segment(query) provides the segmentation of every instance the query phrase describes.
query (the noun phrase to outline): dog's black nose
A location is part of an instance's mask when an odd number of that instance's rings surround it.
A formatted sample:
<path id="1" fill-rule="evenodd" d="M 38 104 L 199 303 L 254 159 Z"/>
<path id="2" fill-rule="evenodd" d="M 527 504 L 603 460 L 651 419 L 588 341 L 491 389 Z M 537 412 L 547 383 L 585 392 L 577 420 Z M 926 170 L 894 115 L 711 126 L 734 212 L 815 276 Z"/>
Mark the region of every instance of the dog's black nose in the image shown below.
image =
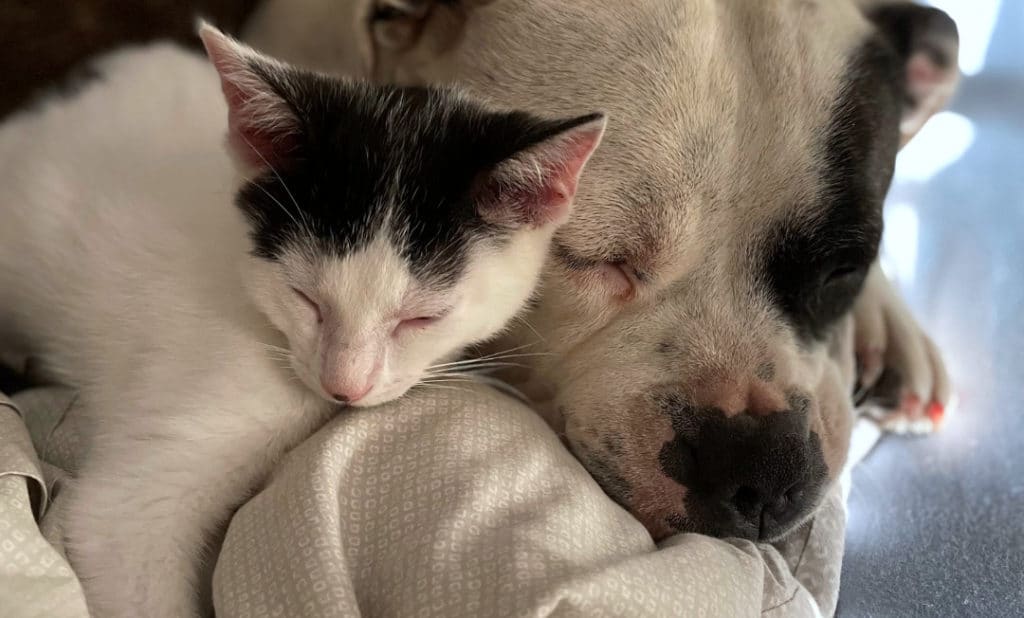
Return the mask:
<path id="1" fill-rule="evenodd" d="M 770 475 L 750 479 L 751 485 L 741 485 L 732 496 L 727 498 L 723 508 L 735 510 L 735 518 L 744 532 L 757 532 L 756 539 L 770 539 L 788 524 L 795 520 L 806 510 L 805 498 L 807 494 L 803 481 L 786 488 L 784 478 L 781 483 L 771 482 Z"/>
<path id="2" fill-rule="evenodd" d="M 689 528 L 712 535 L 771 541 L 781 537 L 799 523 L 817 506 L 827 481 L 827 470 L 818 436 L 808 429 L 806 410 L 776 412 L 765 415 L 740 414 L 729 418 L 717 410 L 689 410 L 693 414 L 684 422 L 676 423 L 677 438 L 663 446 L 660 458 L 664 472 L 679 481 L 687 490 L 685 519 Z"/>

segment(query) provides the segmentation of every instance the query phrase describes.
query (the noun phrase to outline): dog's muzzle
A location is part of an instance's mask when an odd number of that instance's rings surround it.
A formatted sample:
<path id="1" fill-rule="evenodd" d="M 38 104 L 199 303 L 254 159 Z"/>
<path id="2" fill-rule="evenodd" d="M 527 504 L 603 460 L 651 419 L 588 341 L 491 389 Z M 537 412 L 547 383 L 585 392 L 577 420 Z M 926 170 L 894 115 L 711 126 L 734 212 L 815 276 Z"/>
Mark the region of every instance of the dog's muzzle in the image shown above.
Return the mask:
<path id="1" fill-rule="evenodd" d="M 743 413 L 730 416 L 715 408 L 697 408 L 669 400 L 668 410 L 676 436 L 662 447 L 659 458 L 663 472 L 686 488 L 684 515 L 669 523 L 674 529 L 699 532 L 721 537 L 737 537 L 751 540 L 772 541 L 782 537 L 813 513 L 828 482 L 828 472 L 818 435 L 809 429 L 808 398 L 791 395 L 789 409 L 768 414 Z"/>

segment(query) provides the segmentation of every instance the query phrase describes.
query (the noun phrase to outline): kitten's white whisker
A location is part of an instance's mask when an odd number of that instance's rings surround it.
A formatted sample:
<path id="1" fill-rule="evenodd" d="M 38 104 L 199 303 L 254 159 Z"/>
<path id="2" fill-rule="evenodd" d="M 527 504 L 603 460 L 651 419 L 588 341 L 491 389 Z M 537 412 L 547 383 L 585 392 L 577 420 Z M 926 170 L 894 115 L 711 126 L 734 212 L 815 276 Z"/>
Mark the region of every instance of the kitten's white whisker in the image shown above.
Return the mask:
<path id="1" fill-rule="evenodd" d="M 275 354 L 281 356 L 291 357 L 294 355 L 290 349 L 263 343 L 257 342 L 267 353 L 271 354 Z"/>
<path id="2" fill-rule="evenodd" d="M 303 218 L 303 223 L 300 223 L 293 213 L 286 208 L 281 202 L 262 186 L 257 183 L 251 183 L 258 187 L 280 207 L 291 219 L 294 224 L 301 230 L 310 231 L 309 227 L 302 209 L 280 174 L 270 163 L 259 150 L 254 147 L 245 137 L 240 135 L 245 142 L 257 155 L 272 172 L 279 181 L 293 203 L 299 216 Z"/>
<path id="3" fill-rule="evenodd" d="M 295 217 L 277 198 L 261 185 L 257 183 L 250 183 L 259 189 L 277 205 L 291 220 L 299 229 L 304 229 L 304 227 Z"/>
<path id="4" fill-rule="evenodd" d="M 542 336 L 526 318 L 521 315 L 517 315 L 513 320 L 520 322 L 526 326 L 538 339 L 538 343 L 546 343 L 546 338 Z"/>
<path id="5" fill-rule="evenodd" d="M 447 371 L 437 372 L 430 372 L 426 375 L 446 375 L 454 373 L 457 374 L 471 374 L 475 372 L 487 371 L 486 372 L 507 368 L 521 368 L 525 369 L 530 366 L 519 363 L 498 362 L 500 363 L 490 363 L 474 365 L 466 367 L 444 368 Z"/>
<path id="6" fill-rule="evenodd" d="M 554 356 L 554 353 L 544 352 L 522 352 L 520 353 L 515 353 L 496 356 L 491 356 L 478 359 L 470 359 L 473 360 L 479 360 L 487 362 L 491 361 L 508 359 L 511 358 L 526 358 L 541 357 Z"/>
<path id="7" fill-rule="evenodd" d="M 505 356 L 476 358 L 429 366 L 427 370 L 469 367 L 492 362 L 504 362 L 506 359 L 527 358 L 542 356 L 553 356 L 549 353 L 524 353 L 520 354 L 510 354 Z"/>
<path id="8" fill-rule="evenodd" d="M 468 382 L 479 382 L 482 380 L 496 379 L 484 372 L 464 372 L 466 373 L 445 374 L 441 374 L 437 376 L 428 376 L 421 381 L 430 382 L 457 381 Z"/>
<path id="9" fill-rule="evenodd" d="M 511 348 L 505 350 L 492 353 L 478 358 L 487 358 L 493 356 L 499 356 L 507 353 L 516 352 L 536 345 L 540 342 L 530 342 L 522 345 Z"/>
<path id="10" fill-rule="evenodd" d="M 515 397 L 524 403 L 529 403 L 529 399 L 520 391 L 511 385 L 504 381 L 490 376 L 479 376 L 477 380 L 478 382 Z"/>
<path id="11" fill-rule="evenodd" d="M 481 356 L 476 356 L 469 358 L 433 365 L 432 367 L 442 367 L 494 360 L 498 360 L 509 356 L 510 354 L 534 345 L 536 343 L 531 343 L 505 350 Z"/>
<path id="12" fill-rule="evenodd" d="M 289 358 L 292 356 L 290 352 L 279 350 L 269 349 L 264 350 L 267 354 L 274 355 L 280 357 L 284 357 Z"/>
<path id="13" fill-rule="evenodd" d="M 419 383 L 427 386 L 440 384 L 463 383 L 472 383 L 485 385 L 510 395 L 525 403 L 529 403 L 529 399 L 520 391 L 506 382 L 497 378 L 491 376 L 480 374 L 469 373 L 465 374 L 457 374 L 461 377 L 440 379 L 426 378 Z"/>
<path id="14" fill-rule="evenodd" d="M 471 374 L 463 372 L 439 372 L 437 373 L 429 373 L 424 375 L 421 379 L 452 378 L 463 378 L 463 377 Z"/>
<path id="15" fill-rule="evenodd" d="M 433 365 L 430 368 L 435 368 L 470 365 L 473 364 L 503 360 L 506 358 L 518 358 L 528 355 L 519 355 L 509 354 L 511 355 L 499 356 L 490 356 L 475 358 L 471 358 Z"/>
<path id="16" fill-rule="evenodd" d="M 286 347 L 268 343 L 260 341 L 256 341 L 257 344 L 267 348 L 281 350 L 286 351 L 290 351 L 290 349 Z"/>
<path id="17" fill-rule="evenodd" d="M 521 363 L 517 363 L 513 361 L 507 361 L 503 359 L 501 360 L 487 360 L 470 363 L 464 363 L 442 366 L 431 367 L 430 370 L 453 370 L 476 367 L 483 366 L 490 366 L 495 364 L 500 365 L 504 364 L 513 365 L 521 365 Z"/>
<path id="18" fill-rule="evenodd" d="M 471 392 L 467 389 L 453 386 L 438 385 L 428 384 L 422 384 L 417 386 L 425 389 L 450 390 L 464 393 Z"/>
<path id="19" fill-rule="evenodd" d="M 441 380 L 437 381 L 423 381 L 418 383 L 424 385 L 455 384 L 462 384 L 473 383 L 473 380 Z"/>

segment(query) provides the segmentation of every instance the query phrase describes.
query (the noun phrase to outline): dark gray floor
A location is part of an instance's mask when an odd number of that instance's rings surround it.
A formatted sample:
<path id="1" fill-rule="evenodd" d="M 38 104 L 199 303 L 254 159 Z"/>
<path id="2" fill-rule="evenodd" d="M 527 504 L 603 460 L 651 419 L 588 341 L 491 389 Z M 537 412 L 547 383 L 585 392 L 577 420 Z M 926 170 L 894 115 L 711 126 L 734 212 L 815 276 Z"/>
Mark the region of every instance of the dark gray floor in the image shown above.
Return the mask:
<path id="1" fill-rule="evenodd" d="M 1004 0 L 982 73 L 965 80 L 952 110 L 963 118 L 945 116 L 932 129 L 932 142 L 900 163 L 903 173 L 891 195 L 887 216 L 886 256 L 914 310 L 945 353 L 961 403 L 939 435 L 922 439 L 887 438 L 854 473 L 839 616 L 1024 616 L 1024 0 Z M 971 127 L 974 135 L 964 155 L 928 179 L 924 163 L 970 138 Z M 976 0 L 973 9 L 992 1 Z"/>

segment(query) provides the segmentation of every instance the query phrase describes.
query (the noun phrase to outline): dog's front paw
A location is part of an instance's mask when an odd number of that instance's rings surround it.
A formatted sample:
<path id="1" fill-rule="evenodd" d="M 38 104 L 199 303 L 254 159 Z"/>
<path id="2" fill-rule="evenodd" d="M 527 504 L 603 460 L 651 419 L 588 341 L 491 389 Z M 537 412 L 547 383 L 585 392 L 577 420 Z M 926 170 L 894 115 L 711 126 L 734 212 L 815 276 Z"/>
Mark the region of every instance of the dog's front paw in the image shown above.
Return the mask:
<path id="1" fill-rule="evenodd" d="M 884 429 L 898 433 L 928 433 L 937 430 L 950 409 L 951 387 L 942 358 L 933 342 L 924 332 L 876 262 L 868 276 L 864 289 L 854 309 L 855 327 L 855 345 L 858 367 L 858 384 L 855 400 L 860 410 L 878 420 Z"/>

